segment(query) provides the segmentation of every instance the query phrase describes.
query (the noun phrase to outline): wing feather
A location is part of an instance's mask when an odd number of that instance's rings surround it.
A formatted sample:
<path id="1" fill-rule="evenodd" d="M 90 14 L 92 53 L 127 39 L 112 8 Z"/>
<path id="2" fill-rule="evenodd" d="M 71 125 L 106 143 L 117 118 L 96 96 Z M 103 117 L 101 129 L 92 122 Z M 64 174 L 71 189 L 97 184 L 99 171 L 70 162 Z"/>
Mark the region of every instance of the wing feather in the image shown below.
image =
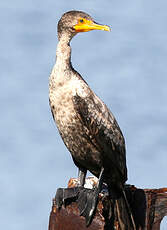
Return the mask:
<path id="1" fill-rule="evenodd" d="M 95 140 L 104 156 L 104 161 L 111 161 L 109 163 L 115 167 L 119 173 L 121 181 L 126 181 L 127 179 L 126 157 L 125 144 L 124 138 L 122 133 L 116 120 L 111 112 L 107 107 L 97 96 L 92 93 L 92 94 L 85 98 L 78 95 L 75 95 L 73 99 L 74 107 L 82 122 L 86 126 L 89 131 L 89 135 Z"/>

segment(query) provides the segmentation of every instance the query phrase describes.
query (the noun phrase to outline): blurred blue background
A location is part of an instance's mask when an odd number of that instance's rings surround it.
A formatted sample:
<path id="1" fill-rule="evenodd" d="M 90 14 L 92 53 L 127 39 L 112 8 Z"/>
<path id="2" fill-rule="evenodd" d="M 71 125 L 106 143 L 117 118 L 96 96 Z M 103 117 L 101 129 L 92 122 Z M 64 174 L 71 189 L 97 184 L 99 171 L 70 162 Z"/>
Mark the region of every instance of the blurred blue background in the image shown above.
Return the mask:
<path id="1" fill-rule="evenodd" d="M 69 177 L 77 177 L 77 169 L 74 165 L 71 158 L 58 133 L 52 118 L 48 101 L 48 78 L 55 61 L 57 38 L 57 22 L 63 13 L 72 9 L 82 10 L 90 14 L 97 22 L 112 25 L 112 32 L 94 31 L 77 35 L 72 41 L 72 64 L 81 74 L 98 96 L 102 98 L 114 114 L 125 136 L 127 149 L 128 182 L 142 188 L 157 188 L 167 186 L 167 128 L 167 12 L 167 2 L 163 0 L 119 1 L 102 0 L 92 1 L 88 0 L 82 1 L 28 0 L 30 1 L 20 0 L 10 1 L 0 1 L 0 75 L 0 101 L 1 105 L 0 118 L 0 229 L 11 230 L 47 229 L 52 200 L 58 187 L 66 187 Z M 163 221 L 162 229 L 167 229 L 167 224 Z"/>

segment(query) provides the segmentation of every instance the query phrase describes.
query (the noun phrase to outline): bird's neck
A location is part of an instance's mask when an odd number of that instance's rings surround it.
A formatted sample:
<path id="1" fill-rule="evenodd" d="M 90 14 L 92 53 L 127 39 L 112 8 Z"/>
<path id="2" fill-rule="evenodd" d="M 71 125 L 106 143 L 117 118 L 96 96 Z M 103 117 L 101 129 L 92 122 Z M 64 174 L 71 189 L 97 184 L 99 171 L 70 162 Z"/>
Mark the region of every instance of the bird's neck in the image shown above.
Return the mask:
<path id="1" fill-rule="evenodd" d="M 56 56 L 56 68 L 57 68 L 62 71 L 65 70 L 70 70 L 68 69 L 72 68 L 71 63 L 71 48 L 69 42 L 69 40 L 65 38 L 61 38 L 58 43 L 57 47 Z"/>

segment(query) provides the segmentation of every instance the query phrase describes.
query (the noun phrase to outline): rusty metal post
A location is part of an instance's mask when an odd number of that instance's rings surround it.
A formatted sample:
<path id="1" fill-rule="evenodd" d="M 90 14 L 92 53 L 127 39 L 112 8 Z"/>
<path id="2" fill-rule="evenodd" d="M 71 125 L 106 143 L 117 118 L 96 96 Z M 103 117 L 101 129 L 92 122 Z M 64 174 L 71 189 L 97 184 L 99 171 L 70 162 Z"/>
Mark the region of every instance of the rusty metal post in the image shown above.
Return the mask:
<path id="1" fill-rule="evenodd" d="M 109 214 L 109 205 L 111 202 L 107 196 L 106 197 L 102 194 L 100 194 L 99 199 L 99 203 L 97 209 L 96 214 L 91 225 L 87 228 L 85 225 L 85 219 L 79 215 L 79 211 L 76 202 L 73 202 L 67 206 L 60 209 L 62 210 L 57 210 L 54 198 L 53 203 L 49 221 L 49 230 L 114 230 L 132 230 L 127 213 L 123 211 L 125 211 L 125 206 L 123 202 L 120 210 L 114 208 L 114 212 L 113 214 Z M 137 230 L 160 230 L 160 223 L 163 217 L 167 215 L 167 188 L 157 189 L 138 189 L 133 186 L 126 187 L 126 192 L 128 199 L 135 221 Z M 95 178 L 88 178 L 87 181 L 88 187 L 95 186 L 96 182 Z M 76 185 L 77 181 L 76 179 L 70 179 L 67 187 L 72 187 Z M 112 216 L 114 213 L 114 218 L 113 220 Z M 107 218 L 109 216 L 112 218 Z M 118 202 L 122 202 L 121 200 Z"/>

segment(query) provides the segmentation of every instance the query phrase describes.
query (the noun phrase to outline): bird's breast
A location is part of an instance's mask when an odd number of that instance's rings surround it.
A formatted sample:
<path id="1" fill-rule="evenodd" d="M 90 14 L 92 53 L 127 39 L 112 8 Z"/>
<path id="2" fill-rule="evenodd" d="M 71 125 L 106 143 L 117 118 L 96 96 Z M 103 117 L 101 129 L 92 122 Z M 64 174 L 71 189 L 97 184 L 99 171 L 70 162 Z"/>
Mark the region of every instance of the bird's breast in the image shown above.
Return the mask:
<path id="1" fill-rule="evenodd" d="M 69 145 L 69 142 L 71 142 L 74 135 L 76 135 L 76 131 L 81 132 L 81 129 L 84 129 L 80 121 L 77 113 L 74 108 L 73 99 L 73 98 L 77 93 L 79 88 L 81 88 L 80 83 L 73 80 L 65 82 L 59 82 L 57 79 L 57 82 L 52 82 L 56 80 L 52 80 L 50 87 L 50 96 L 49 94 L 50 100 L 50 104 L 53 116 L 58 128 L 61 135 L 66 145 Z"/>
<path id="2" fill-rule="evenodd" d="M 54 88 L 56 89 L 50 89 L 50 104 L 52 112 L 58 128 L 70 126 L 70 123 L 74 123 L 76 120 L 76 115 L 73 104 L 72 99 L 74 93 L 72 88 L 70 88 L 68 84 L 62 84 L 61 83 Z"/>
<path id="3" fill-rule="evenodd" d="M 61 136 L 65 144 L 71 153 L 75 160 L 81 164 L 86 162 L 88 164 L 90 163 L 91 167 L 94 168 L 94 166 L 101 165 L 101 159 L 100 154 L 96 148 L 89 139 L 89 131 L 86 126 L 84 126 L 77 111 L 75 110 L 73 102 L 73 97 L 77 94 L 84 96 L 88 93 L 82 84 L 81 86 L 79 82 L 72 81 L 59 86 L 58 85 L 53 90 L 50 86 L 50 104 L 53 116 L 56 123 Z M 77 88 L 76 86 L 77 83 Z"/>
<path id="4" fill-rule="evenodd" d="M 78 123 L 78 116 L 74 108 L 73 99 L 76 95 L 78 95 L 84 97 L 88 97 L 90 92 L 88 85 L 81 79 L 79 79 L 76 75 L 76 74 L 71 71 L 65 70 L 61 71 L 59 67 L 59 66 L 56 65 L 53 69 L 50 79 L 49 88 L 49 96 L 51 109 L 55 120 L 59 129 L 61 129 L 61 127 L 66 127 L 66 128 L 70 127 L 74 124 Z"/>

